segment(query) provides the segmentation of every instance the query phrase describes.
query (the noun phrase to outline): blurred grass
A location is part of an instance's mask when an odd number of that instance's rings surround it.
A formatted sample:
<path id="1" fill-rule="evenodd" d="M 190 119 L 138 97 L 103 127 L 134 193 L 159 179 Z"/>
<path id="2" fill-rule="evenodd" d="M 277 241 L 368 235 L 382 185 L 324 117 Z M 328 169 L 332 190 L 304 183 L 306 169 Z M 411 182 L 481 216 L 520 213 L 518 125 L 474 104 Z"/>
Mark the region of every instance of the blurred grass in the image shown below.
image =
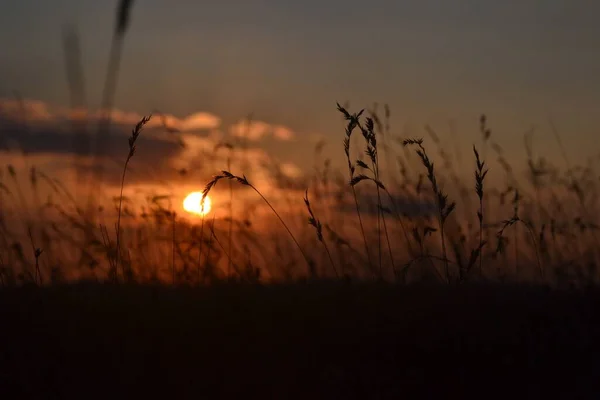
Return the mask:
<path id="1" fill-rule="evenodd" d="M 471 162 L 461 160 L 472 167 L 473 176 L 458 168 L 458 156 L 450 156 L 442 139 L 428 128 L 433 147 L 426 138 L 405 138 L 386 132 L 391 122 L 371 111 L 351 113 L 338 105 L 347 123 L 344 149 L 349 168 L 347 174 L 330 164 L 334 154 L 299 178 L 284 177 L 277 163 L 259 166 L 244 163 L 245 150 L 232 139 L 231 150 L 222 158 L 206 158 L 202 172 L 182 175 L 161 194 L 147 193 L 133 197 L 135 186 L 110 199 L 95 198 L 99 208 L 92 216 L 64 183 L 27 161 L 28 170 L 8 164 L 0 178 L 0 284 L 6 286 L 35 282 L 87 279 L 143 283 L 159 281 L 197 285 L 222 280 L 293 281 L 300 278 L 330 278 L 338 274 L 345 279 L 376 279 L 398 282 L 433 280 L 449 282 L 486 281 L 537 282 L 558 287 L 591 285 L 598 283 L 598 212 L 600 208 L 595 166 L 572 166 L 564 172 L 543 157 L 526 159 L 525 169 L 530 179 L 516 179 L 517 166 L 510 166 L 503 157 L 502 147 L 496 142 L 484 115 L 480 148 L 492 148 L 497 160 L 485 159 L 475 146 Z M 210 184 L 223 177 L 241 182 L 234 187 L 239 195 L 250 182 L 256 194 L 238 199 L 236 211 L 223 199 L 217 206 L 219 217 L 202 225 L 181 215 L 174 186 Z M 147 166 L 134 160 L 127 166 L 128 176 Z M 273 180 L 254 182 L 257 168 Z M 396 163 L 397 173 L 388 167 L 377 172 L 378 167 Z M 322 148 L 315 148 L 315 161 L 321 158 Z M 310 194 L 310 214 L 303 199 Z M 225 161 L 234 172 L 222 169 Z M 367 140 L 351 134 L 354 129 Z M 214 179 L 201 180 L 212 172 Z M 248 169 L 236 173 L 242 164 Z M 416 155 L 406 146 L 414 146 Z"/>

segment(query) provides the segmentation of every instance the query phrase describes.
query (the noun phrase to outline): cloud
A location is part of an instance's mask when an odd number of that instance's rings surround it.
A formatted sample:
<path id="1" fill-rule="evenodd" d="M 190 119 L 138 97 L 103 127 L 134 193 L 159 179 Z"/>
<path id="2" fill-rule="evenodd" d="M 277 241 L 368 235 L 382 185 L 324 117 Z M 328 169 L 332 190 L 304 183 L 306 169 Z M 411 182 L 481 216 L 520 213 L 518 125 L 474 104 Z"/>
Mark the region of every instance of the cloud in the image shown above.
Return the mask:
<path id="1" fill-rule="evenodd" d="M 157 114 L 158 118 L 154 122 L 154 126 L 159 124 L 168 131 L 173 132 L 190 132 L 204 130 L 213 130 L 218 128 L 222 122 L 218 116 L 207 112 L 196 112 L 182 119 L 177 118 L 175 116 L 158 112 Z"/>
<path id="2" fill-rule="evenodd" d="M 247 139 L 251 141 L 258 141 L 270 135 L 271 136 L 278 140 L 284 141 L 288 141 L 293 139 L 295 135 L 291 129 L 282 125 L 275 125 L 262 121 L 251 121 L 243 120 L 245 121 L 240 121 L 234 124 L 230 127 L 230 132 L 233 136 Z"/>
<path id="3" fill-rule="evenodd" d="M 179 127 L 180 130 L 185 132 L 190 131 L 206 129 L 215 129 L 219 127 L 221 123 L 221 119 L 214 115 L 209 113 L 203 112 L 199 112 L 191 115 L 182 120 Z"/>
<path id="4" fill-rule="evenodd" d="M 230 127 L 230 132 L 233 136 L 238 137 L 245 138 L 252 141 L 256 141 L 261 139 L 268 134 L 271 127 L 270 125 L 261 121 L 255 121 L 249 122 L 245 121 L 241 121 Z"/>
<path id="5" fill-rule="evenodd" d="M 284 126 L 278 125 L 273 128 L 273 136 L 278 139 L 284 141 L 288 141 L 292 139 L 293 139 L 294 135 L 293 131 L 286 127 Z"/>
<path id="6" fill-rule="evenodd" d="M 171 194 L 176 201 L 192 191 L 201 191 L 212 177 L 226 169 L 237 175 L 244 175 L 270 202 L 290 204 L 291 199 L 299 200 L 296 204 L 301 210 L 303 193 L 308 188 L 317 203 L 330 205 L 342 213 L 355 214 L 355 206 L 347 191 L 345 178 L 341 178 L 341 184 L 327 187 L 316 185 L 300 166 L 288 161 L 283 162 L 256 141 L 270 135 L 277 140 L 288 140 L 294 136 L 290 129 L 260 121 L 253 123 L 248 131 L 252 141 L 246 146 L 223 147 L 218 145 L 229 140 L 230 134 L 239 134 L 244 126 L 239 123 L 223 128 L 220 118 L 209 113 L 198 112 L 180 120 L 170 114 L 156 114 L 139 137 L 136 152 L 128 166 L 125 184 L 125 195 L 142 198 L 148 193 Z M 89 178 L 102 167 L 102 182 L 107 185 L 101 196 L 109 200 L 118 194 L 123 167 L 128 151 L 127 139 L 133 126 L 143 117 L 136 113 L 116 110 L 112 113 L 111 134 L 105 137 L 97 159 L 90 151 L 90 145 L 95 142 L 94 130 L 90 130 L 102 115 L 82 110 L 53 108 L 40 101 L 0 101 L 0 152 L 4 163 L 12 163 L 26 187 L 29 166 L 33 166 L 48 176 L 58 179 L 74 192 L 85 190 L 84 184 L 97 183 Z M 428 215 L 436 211 L 432 204 L 425 204 L 418 199 L 399 195 L 394 197 L 394 204 L 400 213 Z M 359 190 L 361 212 L 372 218 L 377 216 L 377 197 L 370 191 Z M 234 201 L 237 205 L 260 203 L 260 199 L 246 187 L 234 182 L 231 187 L 235 194 Z M 227 206 L 229 186 L 222 181 L 211 193 L 216 208 Z M 384 195 L 383 205 L 391 208 L 390 200 Z M 342 188 L 341 203 L 338 199 L 337 188 Z M 15 150 L 20 150 L 28 156 L 23 157 Z"/>
<path id="7" fill-rule="evenodd" d="M 280 165 L 281 172 L 287 177 L 290 178 L 298 178 L 304 175 L 301 169 L 296 165 L 292 163 L 284 163 Z"/>
<path id="8" fill-rule="evenodd" d="M 0 150 L 8 151 L 19 150 L 26 154 L 33 153 L 49 153 L 59 155 L 73 154 L 85 156 L 89 154 L 89 150 L 92 145 L 94 138 L 89 131 L 75 130 L 68 126 L 57 124 L 32 124 L 31 121 L 21 122 L 0 119 L 0 129 L 2 133 L 0 137 Z M 173 140 L 168 140 L 160 135 L 142 134 L 139 138 L 139 144 L 151 158 L 159 156 L 166 157 L 179 152 L 180 144 Z M 105 138 L 111 142 L 99 147 L 101 157 L 119 157 L 127 152 L 127 142 L 126 137 L 131 129 L 131 125 L 118 125 L 112 127 L 111 135 Z"/>
<path id="9" fill-rule="evenodd" d="M 34 122 L 51 122 L 55 123 L 58 121 L 97 122 L 106 116 L 102 110 L 75 109 L 64 107 L 53 107 L 41 101 L 28 99 L 0 99 L 0 114 L 4 119 Z M 160 127 L 183 132 L 187 132 L 199 130 L 216 129 L 221 125 L 221 119 L 212 113 L 204 112 L 195 112 L 183 118 L 179 118 L 172 115 L 154 111 L 156 117 L 148 123 L 147 127 Z M 111 110 L 110 115 L 111 123 L 134 126 L 144 115 L 138 113 L 119 110 Z"/>
<path id="10" fill-rule="evenodd" d="M 170 185 L 181 187 L 185 184 L 201 189 L 212 176 L 227 168 L 229 159 L 232 172 L 240 175 L 244 174 L 266 194 L 281 189 L 289 189 L 294 185 L 282 184 L 282 180 L 295 181 L 302 177 L 302 169 L 291 163 L 284 163 L 277 167 L 273 157 L 264 149 L 257 145 L 235 146 L 230 149 L 217 145 L 227 139 L 227 132 L 236 131 L 236 126 L 221 128 L 222 121 L 218 116 L 205 112 L 197 112 L 181 119 L 170 114 L 157 112 L 145 128 L 138 140 L 136 153 L 128 167 L 126 186 Z M 7 155 L 24 154 L 50 175 L 58 177 L 73 176 L 75 171 L 83 177 L 102 168 L 104 183 L 115 187 L 119 186 L 123 165 L 128 153 L 127 139 L 134 125 L 142 118 L 141 114 L 115 109 L 111 114 L 110 134 L 103 136 L 99 147 L 95 149 L 95 128 L 103 114 L 97 111 L 77 110 L 50 106 L 40 101 L 28 100 L 21 101 L 0 99 L 0 153 Z M 292 130 L 281 125 L 272 125 L 265 122 L 252 123 L 251 137 L 256 140 L 268 134 L 283 141 L 293 137 Z M 242 189 L 235 184 L 234 190 Z"/>
<path id="11" fill-rule="evenodd" d="M 436 207 L 433 201 L 429 202 L 425 200 L 412 196 L 392 193 L 392 198 L 386 195 L 382 195 L 381 202 L 383 207 L 391 211 L 399 213 L 400 215 L 421 216 L 434 216 L 436 212 Z M 372 215 L 377 215 L 379 211 L 377 193 L 372 191 L 357 191 L 361 213 Z M 355 205 L 349 198 L 338 210 L 350 213 L 356 213 Z"/>
<path id="12" fill-rule="evenodd" d="M 52 113 L 47 104 L 40 101 L 20 99 L 0 99 L 0 116 L 6 119 L 15 120 L 24 120 L 40 122 L 41 121 L 48 121 L 52 120 Z"/>

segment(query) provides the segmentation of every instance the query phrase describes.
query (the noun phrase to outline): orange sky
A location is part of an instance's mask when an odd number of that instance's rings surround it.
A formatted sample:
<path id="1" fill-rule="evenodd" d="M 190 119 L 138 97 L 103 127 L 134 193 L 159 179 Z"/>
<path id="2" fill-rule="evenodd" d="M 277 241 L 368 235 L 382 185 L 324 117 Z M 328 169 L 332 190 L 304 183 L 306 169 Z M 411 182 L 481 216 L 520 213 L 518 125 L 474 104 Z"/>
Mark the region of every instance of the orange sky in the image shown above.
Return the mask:
<path id="1" fill-rule="evenodd" d="M 227 150 L 214 151 L 218 141 L 239 139 L 241 132 L 247 136 L 247 150 L 235 152 L 233 170 L 241 175 L 251 166 L 256 183 L 267 192 L 278 185 L 271 173 L 275 162 L 289 179 L 301 180 L 312 173 L 315 161 L 314 147 L 321 140 L 328 142 L 318 163 L 327 158 L 346 176 L 342 150 L 343 122 L 334 104 L 349 101 L 352 110 L 389 102 L 393 135 L 425 138 L 432 145 L 424 126 L 434 127 L 449 153 L 459 150 L 465 177 L 472 178 L 471 145 L 480 143 L 478 120 L 483 111 L 488 115 L 493 138 L 506 150 L 509 161 L 524 162 L 523 134 L 533 129 L 535 155 L 546 155 L 562 168 L 564 164 L 548 120 L 553 119 L 571 160 L 583 163 L 596 153 L 600 83 L 599 28 L 593 16 L 600 10 L 596 3 L 583 1 L 457 1 L 406 1 L 377 0 L 369 6 L 332 0 L 327 3 L 275 1 L 221 3 L 183 1 L 176 8 L 161 0 L 135 1 L 130 28 L 127 32 L 113 116 L 116 134 L 109 153 L 114 184 L 127 151 L 126 136 L 141 116 L 159 110 L 166 115 L 166 125 L 181 132 L 176 135 L 165 132 L 162 119 L 155 118 L 144 134 L 126 181 L 130 189 L 175 190 L 183 196 L 187 191 L 200 190 L 211 175 L 227 165 Z M 92 119 L 96 118 L 112 32 L 116 2 L 60 0 L 51 4 L 37 0 L 23 0 L 9 5 L 0 17 L 0 83 L 2 148 L 25 148 L 39 168 L 61 177 L 72 166 L 74 147 L 80 139 L 71 136 L 69 103 L 61 35 L 66 22 L 78 26 L 87 99 Z M 3 160 L 24 167 L 21 160 L 2 153 Z M 28 114 L 22 115 L 17 97 L 25 99 Z M 244 131 L 244 119 L 252 113 L 251 131 Z M 176 173 L 180 169 L 190 171 L 185 178 Z M 489 161 L 493 174 L 500 167 Z"/>

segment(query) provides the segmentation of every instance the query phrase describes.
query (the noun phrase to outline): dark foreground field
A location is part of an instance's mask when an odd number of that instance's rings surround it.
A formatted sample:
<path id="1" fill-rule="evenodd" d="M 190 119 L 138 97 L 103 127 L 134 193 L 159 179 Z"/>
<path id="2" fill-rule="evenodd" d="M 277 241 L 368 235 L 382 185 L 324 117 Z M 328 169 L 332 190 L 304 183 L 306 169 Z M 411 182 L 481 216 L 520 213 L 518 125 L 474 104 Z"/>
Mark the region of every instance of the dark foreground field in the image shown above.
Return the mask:
<path id="1" fill-rule="evenodd" d="M 0 291 L 0 398 L 263 398 L 312 398 L 345 399 L 386 398 L 534 398 L 600 398 L 600 312 L 600 291 L 554 292 L 547 289 L 503 286 L 457 287 L 398 287 L 374 285 L 304 284 L 285 286 L 219 286 L 207 289 L 109 286 L 80 284 L 42 289 L 33 287 Z"/>

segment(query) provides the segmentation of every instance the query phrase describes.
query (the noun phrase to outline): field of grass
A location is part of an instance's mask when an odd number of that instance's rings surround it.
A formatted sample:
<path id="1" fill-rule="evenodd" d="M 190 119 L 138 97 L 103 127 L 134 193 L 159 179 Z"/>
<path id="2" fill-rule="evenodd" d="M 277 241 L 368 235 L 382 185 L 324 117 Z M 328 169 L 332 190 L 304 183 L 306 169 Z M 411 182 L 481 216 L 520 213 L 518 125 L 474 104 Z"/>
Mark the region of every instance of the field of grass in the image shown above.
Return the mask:
<path id="1" fill-rule="evenodd" d="M 356 110 L 332 102 L 332 114 L 341 119 L 334 145 L 316 144 L 313 165 L 303 165 L 305 174 L 293 178 L 282 173 L 281 165 L 261 165 L 262 177 L 248 160 L 248 142 L 232 137 L 204 151 L 201 177 L 182 170 L 180 181 L 204 188 L 203 195 L 222 193 L 219 211 L 191 220 L 176 206 L 182 201 L 173 193 L 144 193 L 142 202 L 131 200 L 135 190 L 127 183 L 133 169 L 153 167 L 156 160 L 136 166 L 151 120 L 161 119 L 160 113 L 143 118 L 132 130 L 128 145 L 122 140 L 123 159 L 117 171 L 108 167 L 104 157 L 87 154 L 97 175 L 90 198 L 72 193 L 76 189 L 30 164 L 28 155 L 21 154 L 25 170 L 2 164 L 0 179 L 0 397 L 5 398 L 98 398 L 118 397 L 229 398 L 448 398 L 597 398 L 600 388 L 600 331 L 598 174 L 593 158 L 577 166 L 567 156 L 558 132 L 553 136 L 565 156 L 558 162 L 535 156 L 530 136 L 525 136 L 525 163 L 517 166 L 498 141 L 486 116 L 477 121 L 480 137 L 477 145 L 464 149 L 427 126 L 420 137 L 396 133 L 388 106 Z M 131 2 L 123 0 L 119 11 L 98 130 L 97 145 L 107 138 L 120 61 Z"/>
<path id="2" fill-rule="evenodd" d="M 348 171 L 332 171 L 327 160 L 307 179 L 295 182 L 271 198 L 253 183 L 251 168 L 238 174 L 215 166 L 215 176 L 205 184 L 204 195 L 220 190 L 257 198 L 247 213 L 190 221 L 177 214 L 168 195 L 151 197 L 138 209 L 124 197 L 129 164 L 135 162 L 137 142 L 149 118 L 142 119 L 132 131 L 120 181 L 120 193 L 112 205 L 85 209 L 61 182 L 32 167 L 27 189 L 11 164 L 2 182 L 0 261 L 0 391 L 8 398 L 89 398 L 158 396 L 225 398 L 256 397 L 283 398 L 428 398 L 454 396 L 465 398 L 505 398 L 509 396 L 541 398 L 595 398 L 600 391 L 600 363 L 595 355 L 600 349 L 600 296 L 598 292 L 597 199 L 594 167 L 571 167 L 563 174 L 544 160 L 527 159 L 528 180 L 518 180 L 482 117 L 480 122 L 484 149 L 472 148 L 472 180 L 464 179 L 433 130 L 428 139 L 392 136 L 388 129 L 389 110 L 382 119 L 375 110 L 354 113 L 337 105 L 345 125 L 343 148 Z M 23 210 L 26 190 L 41 198 L 42 184 L 60 200 Z M 488 185 L 488 168 L 501 169 L 506 186 Z M 483 156 L 488 145 L 495 153 L 497 163 L 488 163 Z M 383 164 L 395 159 L 398 174 Z"/>
<path id="3" fill-rule="evenodd" d="M 203 195 L 221 194 L 221 208 L 201 218 L 189 219 L 177 205 L 182 199 L 169 192 L 163 195 L 149 193 L 139 203 L 126 196 L 128 170 L 144 147 L 136 148 L 150 117 L 145 117 L 133 129 L 120 173 L 120 187 L 103 186 L 119 195 L 105 201 L 100 197 L 75 197 L 62 182 L 31 166 L 27 176 L 20 175 L 10 163 L 0 182 L 0 285 L 7 286 L 86 280 L 129 283 L 167 283 L 199 286 L 219 281 L 272 282 L 293 282 L 299 279 L 360 279 L 405 283 L 428 281 L 450 284 L 470 282 L 526 282 L 561 287 L 584 287 L 598 283 L 598 189 L 595 166 L 571 166 L 564 172 L 544 158 L 527 158 L 525 179 L 505 160 L 501 146 L 494 141 L 485 116 L 481 116 L 482 150 L 472 147 L 471 172 L 458 168 L 458 156 L 452 157 L 433 130 L 428 129 L 429 138 L 400 137 L 389 132 L 389 109 L 381 119 L 375 110 L 352 113 L 338 104 L 338 113 L 344 122 L 343 145 L 338 152 L 344 155 L 347 171 L 333 169 L 329 158 L 314 167 L 313 174 L 294 179 L 278 177 L 277 165 L 270 171 L 276 182 L 256 181 L 252 165 L 239 172 L 245 152 L 231 143 L 226 166 L 214 158 L 205 169 L 205 181 L 187 178 L 197 186 L 205 185 Z M 493 149 L 495 163 L 482 156 Z M 320 160 L 322 149 L 315 149 L 315 159 Z"/>
<path id="4" fill-rule="evenodd" d="M 193 170 L 178 169 L 179 178 L 154 182 L 166 190 L 141 192 L 127 181 L 141 170 L 163 177 L 160 172 L 174 167 L 143 153 L 151 151 L 145 137 L 165 133 L 185 150 L 186 136 L 169 125 L 167 116 L 159 112 L 141 119 L 133 128 L 117 166 L 105 150 L 123 145 L 125 141 L 112 121 L 123 46 L 128 32 L 133 1 L 121 0 L 118 4 L 100 110 L 97 115 L 85 109 L 85 95 L 79 37 L 74 27 L 65 31 L 64 46 L 71 112 L 66 114 L 74 148 L 59 151 L 73 154 L 73 169 L 77 180 L 66 183 L 36 166 L 27 153 L 3 149 L 9 161 L 0 171 L 0 286 L 85 280 L 130 283 L 157 283 L 203 285 L 221 281 L 278 282 L 330 278 L 372 280 L 402 283 L 429 281 L 452 284 L 478 281 L 539 283 L 556 287 L 582 287 L 597 284 L 600 244 L 597 157 L 572 162 L 559 132 L 551 122 L 552 136 L 563 157 L 557 161 L 536 155 L 531 132 L 523 136 L 526 158 L 522 164 L 503 146 L 508 144 L 514 152 L 515 143 L 501 143 L 485 114 L 478 121 L 479 138 L 473 146 L 455 134 L 444 138 L 430 125 L 417 134 L 398 133 L 387 104 L 358 110 L 337 104 L 340 133 L 329 132 L 327 138 L 340 146 L 321 141 L 314 148 L 313 166 L 307 159 L 298 175 L 287 175 L 281 159 L 262 157 L 263 148 L 229 132 L 213 143 L 201 135 L 194 138 L 202 143 Z M 198 188 L 206 185 L 203 194 L 220 194 L 220 209 L 202 218 L 189 219 L 174 188 L 185 185 Z M 8 122 L 5 129 L 27 129 L 27 106 L 22 99 L 2 103 L 0 113 Z M 249 133 L 254 122 L 251 118 L 244 124 Z"/>

